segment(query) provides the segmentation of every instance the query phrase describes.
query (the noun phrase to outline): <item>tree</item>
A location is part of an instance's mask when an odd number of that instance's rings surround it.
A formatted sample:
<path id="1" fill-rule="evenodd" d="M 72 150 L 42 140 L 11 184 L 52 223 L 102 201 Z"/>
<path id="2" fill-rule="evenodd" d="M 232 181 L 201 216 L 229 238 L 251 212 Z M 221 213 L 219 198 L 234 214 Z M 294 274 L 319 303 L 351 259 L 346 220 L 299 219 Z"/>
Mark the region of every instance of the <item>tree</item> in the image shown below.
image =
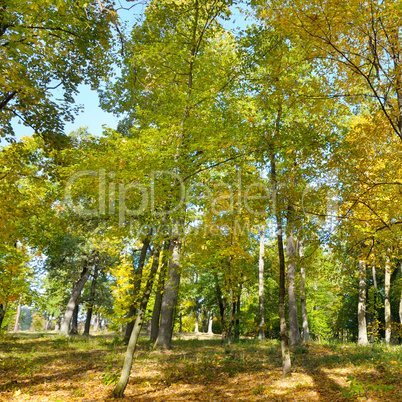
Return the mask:
<path id="1" fill-rule="evenodd" d="M 364 261 L 360 259 L 359 264 L 359 291 L 358 314 L 358 344 L 363 345 L 367 345 L 368 343 L 367 331 L 366 316 L 366 265 Z"/>
<path id="2" fill-rule="evenodd" d="M 101 80 L 111 74 L 111 67 L 112 25 L 117 23 L 116 14 L 113 10 L 113 3 L 109 1 L 78 1 L 68 0 L 61 3 L 55 0 L 45 0 L 17 2 L 10 0 L 1 0 L 0 5 L 0 45 L 1 58 L 7 61 L 0 66 L 0 136 L 12 141 L 14 134 L 11 121 L 15 117 L 25 125 L 30 127 L 50 144 L 54 145 L 63 135 L 63 120 L 72 121 L 74 115 L 79 109 L 74 104 L 74 96 L 78 91 L 78 85 L 82 83 L 89 84 L 93 89 L 98 87 Z"/>
<path id="3" fill-rule="evenodd" d="M 78 306 L 78 299 L 80 296 L 85 284 L 91 274 L 93 262 L 95 266 L 98 262 L 99 256 L 99 252 L 91 252 L 90 255 L 83 256 L 83 262 L 82 271 L 79 279 L 75 282 L 73 287 L 71 293 L 61 325 L 59 333 L 62 335 L 68 335 L 70 322 L 73 315 L 74 310 L 76 310 Z"/>
<path id="4" fill-rule="evenodd" d="M 260 9 L 261 15 L 274 22 L 275 26 L 288 37 L 301 42 L 308 50 L 310 58 L 317 58 L 317 69 L 331 76 L 330 80 L 334 82 L 334 90 L 329 92 L 327 96 L 344 96 L 346 100 L 355 103 L 357 99 L 365 97 L 372 98 L 388 123 L 393 133 L 402 141 L 402 128 L 401 49 L 402 43 L 398 31 L 401 24 L 400 2 L 390 4 L 379 1 L 364 3 L 357 1 L 315 1 L 292 0 L 284 4 L 275 0 L 264 3 Z"/>
<path id="5" fill-rule="evenodd" d="M 130 45 L 123 61 L 122 76 L 101 96 L 104 109 L 123 114 L 125 118 L 118 129 L 150 155 L 149 168 L 173 172 L 172 176 L 160 182 L 155 199 L 162 198 L 158 206 L 158 212 L 173 211 L 161 222 L 171 225 L 172 230 L 170 246 L 172 258 L 169 263 L 169 268 L 165 286 L 157 344 L 170 349 L 174 303 L 177 299 L 180 278 L 181 232 L 184 227 L 184 213 L 186 208 L 180 195 L 181 182 L 178 178 L 193 179 L 194 173 L 213 158 L 201 142 L 205 133 L 212 128 L 214 133 L 223 136 L 212 124 L 211 114 L 217 114 L 216 101 L 231 79 L 234 57 L 233 38 L 225 33 L 218 20 L 229 15 L 230 1 L 204 2 L 196 0 L 185 2 L 150 2 L 146 10 L 144 21 L 133 28 Z M 217 140 L 212 135 L 209 142 L 213 143 Z M 218 51 L 226 57 L 218 56 Z"/>
<path id="6" fill-rule="evenodd" d="M 113 394 L 114 398 L 122 398 L 127 385 L 130 374 L 134 353 L 139 335 L 146 311 L 153 284 L 154 279 L 159 267 L 160 244 L 155 244 L 152 265 L 148 275 L 146 284 L 144 288 L 138 312 L 137 313 L 135 324 L 131 333 L 120 378 L 114 389 Z"/>
<path id="7" fill-rule="evenodd" d="M 265 320 L 264 315 L 265 317 L 264 298 L 264 249 L 265 233 L 265 229 L 263 225 L 260 230 L 260 240 L 259 263 L 259 326 L 259 334 L 258 336 L 259 340 L 265 339 Z"/>

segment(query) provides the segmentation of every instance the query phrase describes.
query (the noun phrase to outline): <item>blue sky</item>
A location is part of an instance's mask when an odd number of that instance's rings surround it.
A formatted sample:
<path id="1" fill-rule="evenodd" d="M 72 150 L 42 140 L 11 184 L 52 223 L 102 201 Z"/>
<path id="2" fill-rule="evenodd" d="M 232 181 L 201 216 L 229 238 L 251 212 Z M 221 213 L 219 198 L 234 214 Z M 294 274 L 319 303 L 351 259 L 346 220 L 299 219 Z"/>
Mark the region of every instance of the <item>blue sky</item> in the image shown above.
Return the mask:
<path id="1" fill-rule="evenodd" d="M 97 92 L 91 90 L 89 86 L 85 85 L 79 85 L 79 94 L 75 97 L 76 104 L 82 105 L 83 109 L 75 118 L 74 123 L 65 123 L 65 132 L 68 133 L 84 126 L 88 127 L 88 131 L 92 134 L 97 135 L 102 135 L 102 126 L 105 125 L 114 129 L 117 127 L 118 119 L 110 113 L 104 112 L 99 106 L 99 101 Z M 121 19 L 127 22 L 128 28 L 132 25 L 137 17 L 143 13 L 145 6 L 141 4 L 132 5 L 138 3 L 124 0 L 120 0 L 115 3 L 122 6 L 118 12 Z M 248 24 L 238 10 L 234 8 L 232 17 L 230 21 L 225 22 L 226 28 L 231 29 L 244 28 Z M 16 117 L 12 122 L 17 140 L 24 136 L 29 136 L 33 134 L 33 130 L 30 128 L 18 123 L 18 119 Z"/>

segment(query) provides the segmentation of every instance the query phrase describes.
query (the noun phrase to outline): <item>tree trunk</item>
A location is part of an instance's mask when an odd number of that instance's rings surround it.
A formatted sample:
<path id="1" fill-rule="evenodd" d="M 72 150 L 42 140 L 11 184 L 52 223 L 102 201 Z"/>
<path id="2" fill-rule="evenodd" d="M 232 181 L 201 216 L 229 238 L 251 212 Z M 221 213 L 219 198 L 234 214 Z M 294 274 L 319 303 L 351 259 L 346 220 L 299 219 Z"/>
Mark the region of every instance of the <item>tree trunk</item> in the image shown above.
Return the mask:
<path id="1" fill-rule="evenodd" d="M 96 282 L 97 282 L 98 272 L 98 266 L 96 265 L 94 270 L 93 279 L 91 285 L 90 296 L 89 305 L 86 318 L 85 326 L 83 334 L 85 336 L 89 336 L 89 334 L 91 322 L 93 310 L 93 306 L 95 298 Z"/>
<path id="2" fill-rule="evenodd" d="M 378 286 L 377 288 L 376 269 L 374 265 L 372 267 L 372 272 L 373 284 L 376 292 L 374 295 L 372 303 L 373 303 L 372 310 L 371 327 L 370 342 L 372 347 L 374 346 L 375 338 L 375 334 L 377 331 L 377 322 L 378 316 L 376 307 L 377 297 L 377 292 Z"/>
<path id="3" fill-rule="evenodd" d="M 199 300 L 197 297 L 195 304 L 195 327 L 194 332 L 197 333 L 199 332 Z"/>
<path id="4" fill-rule="evenodd" d="M 14 327 L 13 329 L 13 333 L 14 333 L 18 332 L 19 326 L 19 324 L 21 312 L 22 296 L 20 296 L 16 314 Z"/>
<path id="5" fill-rule="evenodd" d="M 229 312 L 228 326 L 227 337 L 227 344 L 230 345 L 231 343 L 232 334 L 233 326 L 233 322 L 234 312 L 232 306 L 233 308 L 233 293 L 231 288 L 230 287 L 229 296 L 229 304 L 228 308 Z M 229 263 L 230 265 L 230 261 L 229 259 Z"/>
<path id="6" fill-rule="evenodd" d="M 402 326 L 402 291 L 401 289 L 400 301 L 399 308 L 399 313 L 400 323 Z M 402 262 L 400 265 L 401 275 L 401 279 L 402 277 Z"/>
<path id="7" fill-rule="evenodd" d="M 291 360 L 288 341 L 288 336 L 285 312 L 285 262 L 283 246 L 282 227 L 279 223 L 277 228 L 277 243 L 279 258 L 280 279 L 279 284 L 279 310 L 280 324 L 281 346 L 282 357 L 283 373 L 284 378 L 291 375 Z"/>
<path id="8" fill-rule="evenodd" d="M 285 260 L 283 246 L 282 224 L 280 213 L 277 208 L 277 183 L 276 170 L 275 155 L 271 153 L 271 165 L 270 174 L 272 185 L 272 199 L 273 213 L 276 219 L 277 227 L 277 244 L 279 259 L 279 306 L 280 328 L 282 362 L 283 376 L 284 378 L 291 375 L 291 359 L 288 342 L 288 337 L 285 312 L 285 291 L 286 293 L 285 284 Z M 279 122 L 281 117 L 281 108 L 278 109 L 277 128 L 278 131 Z"/>
<path id="9" fill-rule="evenodd" d="M 55 327 L 55 331 L 59 331 L 60 330 L 61 322 L 61 316 L 60 316 L 56 318 Z"/>
<path id="10" fill-rule="evenodd" d="M 216 297 L 218 303 L 221 321 L 222 334 L 221 341 L 222 345 L 225 342 L 227 334 L 226 329 L 226 319 L 225 315 L 226 305 L 225 298 L 223 297 L 221 289 L 219 283 L 217 274 L 214 274 L 215 287 L 215 291 Z"/>
<path id="11" fill-rule="evenodd" d="M 6 302 L 0 305 L 0 331 L 1 329 L 2 324 L 7 308 L 7 302 Z"/>
<path id="12" fill-rule="evenodd" d="M 290 345 L 294 346 L 300 344 L 300 333 L 298 321 L 297 300 L 295 289 L 295 268 L 296 252 L 294 239 L 292 234 L 287 239 L 287 247 L 286 247 L 288 263 L 288 269 L 287 273 L 288 281 L 289 323 L 289 337 Z"/>
<path id="13" fill-rule="evenodd" d="M 151 345 L 154 345 L 157 339 L 159 330 L 159 324 L 160 316 L 162 301 L 162 297 L 166 276 L 168 264 L 167 255 L 169 251 L 170 243 L 169 241 L 165 241 L 162 258 L 162 263 L 159 275 L 158 283 L 156 292 L 155 297 L 155 301 L 154 306 L 151 323 L 151 328 L 150 341 Z"/>
<path id="14" fill-rule="evenodd" d="M 240 336 L 240 317 L 241 309 L 240 311 L 241 303 L 241 294 L 242 286 L 240 286 L 239 293 L 237 297 L 236 306 L 236 316 L 235 327 L 234 338 L 238 340 Z"/>
<path id="15" fill-rule="evenodd" d="M 114 390 L 113 395 L 114 398 L 122 398 L 127 385 L 133 361 L 133 357 L 141 328 L 145 315 L 155 276 L 158 269 L 160 248 L 159 246 L 155 246 L 153 260 L 151 268 L 145 288 L 142 297 L 139 310 L 136 319 L 133 330 L 130 337 L 120 378 Z"/>
<path id="16" fill-rule="evenodd" d="M 71 324 L 71 329 L 69 333 L 69 335 L 78 335 L 78 321 L 79 305 L 77 302 L 73 311 L 72 319 Z"/>
<path id="17" fill-rule="evenodd" d="M 180 280 L 180 262 L 179 264 L 180 256 L 181 240 L 178 236 L 171 240 L 170 246 L 170 250 L 172 254 L 171 260 L 169 262 L 169 270 L 167 280 L 165 285 L 161 308 L 161 315 L 160 324 L 157 341 L 156 341 L 155 345 L 167 349 L 171 349 L 171 342 L 173 331 L 173 314 L 178 295 Z"/>
<path id="18" fill-rule="evenodd" d="M 137 300 L 141 286 L 141 282 L 143 269 L 147 253 L 149 247 L 152 230 L 150 230 L 144 240 L 139 259 L 137 269 L 132 271 L 132 278 L 134 281 L 134 287 L 132 295 L 132 299 L 133 301 L 129 308 L 128 318 L 134 317 L 136 312 L 136 306 Z M 134 326 L 134 320 L 132 319 L 127 323 L 126 330 L 124 338 L 124 343 L 127 344 Z"/>
<path id="19" fill-rule="evenodd" d="M 202 305 L 202 332 L 205 333 L 207 332 L 208 320 L 207 312 L 204 305 L 203 307 Z"/>
<path id="20" fill-rule="evenodd" d="M 367 331 L 366 314 L 366 266 L 364 261 L 360 260 L 359 263 L 359 290 L 358 313 L 358 345 L 367 345 L 368 343 Z"/>
<path id="21" fill-rule="evenodd" d="M 213 316 L 212 312 L 209 313 L 208 326 L 208 333 L 209 335 L 213 335 L 212 324 L 213 326 Z"/>
<path id="22" fill-rule="evenodd" d="M 179 315 L 178 313 L 179 319 L 179 333 L 182 333 L 182 305 L 180 305 L 179 308 Z M 174 328 L 174 323 L 173 321 L 172 327 Z"/>
<path id="23" fill-rule="evenodd" d="M 259 257 L 259 323 L 258 328 L 259 326 L 258 339 L 261 341 L 265 339 L 265 318 L 264 295 L 264 244 L 265 230 L 264 226 L 261 226 L 260 231 Z"/>
<path id="24" fill-rule="evenodd" d="M 310 339 L 309 331 L 308 316 L 306 302 L 305 286 L 306 278 L 305 269 L 303 261 L 304 253 L 303 249 L 303 245 L 301 241 L 299 241 L 298 244 L 300 260 L 301 261 L 300 268 L 301 277 L 300 286 L 300 291 L 301 309 L 302 313 L 303 331 L 303 339 L 305 343 L 308 343 Z"/>
<path id="25" fill-rule="evenodd" d="M 101 318 L 100 316 L 100 312 L 96 312 L 96 314 L 94 322 L 94 329 L 93 327 L 94 332 L 98 332 L 99 330 L 99 326 Z"/>
<path id="26" fill-rule="evenodd" d="M 384 290 L 384 304 L 385 326 L 385 341 L 386 345 L 389 345 L 391 340 L 391 335 L 392 331 L 391 326 L 391 308 L 390 301 L 391 279 L 391 268 L 390 259 L 388 255 L 386 257 L 385 269 Z"/>
<path id="27" fill-rule="evenodd" d="M 89 267 L 89 260 L 85 260 L 83 270 L 80 278 L 73 287 L 72 291 L 66 310 L 61 326 L 59 334 L 67 336 L 71 319 L 78 299 L 81 294 L 83 288 L 89 277 L 91 270 Z M 96 261 L 98 258 L 100 254 L 96 253 Z"/>
<path id="28" fill-rule="evenodd" d="M 45 330 L 48 331 L 51 329 L 52 320 L 52 316 L 48 316 L 46 320 Z"/>

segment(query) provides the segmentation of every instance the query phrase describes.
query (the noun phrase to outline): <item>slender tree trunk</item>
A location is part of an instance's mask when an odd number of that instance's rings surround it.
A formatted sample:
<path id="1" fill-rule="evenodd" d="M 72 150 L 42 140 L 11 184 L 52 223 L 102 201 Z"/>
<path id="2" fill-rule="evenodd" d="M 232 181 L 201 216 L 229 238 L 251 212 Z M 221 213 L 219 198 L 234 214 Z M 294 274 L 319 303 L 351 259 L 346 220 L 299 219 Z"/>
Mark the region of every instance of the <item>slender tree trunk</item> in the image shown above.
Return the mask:
<path id="1" fill-rule="evenodd" d="M 152 233 L 152 230 L 148 232 L 148 233 L 143 242 L 137 268 L 136 270 L 132 269 L 132 278 L 134 282 L 134 287 L 132 295 L 132 303 L 129 308 L 128 318 L 134 317 L 136 312 L 136 306 L 137 300 L 139 296 L 139 292 L 141 287 L 141 282 L 143 269 L 145 262 L 146 257 L 150 242 L 150 238 Z M 131 333 L 133 329 L 135 320 L 131 319 L 127 324 L 124 339 L 124 343 L 127 344 L 130 338 Z"/>
<path id="2" fill-rule="evenodd" d="M 57 331 L 61 330 L 60 329 L 61 319 L 61 317 L 57 317 L 55 322 L 55 326 L 54 330 Z"/>
<path id="3" fill-rule="evenodd" d="M 203 333 L 207 333 L 208 319 L 207 312 L 204 305 L 203 307 L 202 305 L 202 331 Z"/>
<path id="4" fill-rule="evenodd" d="M 14 333 L 18 332 L 19 326 L 19 324 L 21 312 L 22 296 L 20 296 L 16 314 L 14 327 L 13 329 L 13 333 Z"/>
<path id="5" fill-rule="evenodd" d="M 233 295 L 232 288 L 230 288 L 229 295 L 229 309 L 228 307 L 229 313 L 228 325 L 227 340 L 227 344 L 230 345 L 231 343 L 232 334 L 233 328 L 233 324 L 234 312 L 232 306 L 233 308 Z"/>
<path id="6" fill-rule="evenodd" d="M 368 343 L 367 331 L 366 314 L 366 266 L 364 261 L 360 259 L 359 264 L 359 290 L 358 313 L 358 345 L 367 345 Z"/>
<path id="7" fill-rule="evenodd" d="M 85 326 L 83 334 L 85 336 L 89 336 L 89 334 L 91 322 L 93 310 L 93 306 L 95 298 L 96 282 L 97 282 L 98 272 L 98 266 L 96 265 L 94 270 L 93 279 L 91 285 L 90 296 L 89 307 L 88 307 L 86 319 Z"/>
<path id="8" fill-rule="evenodd" d="M 161 310 L 162 300 L 162 293 L 164 288 L 167 270 L 168 264 L 167 253 L 168 255 L 170 242 L 165 240 L 165 243 L 162 258 L 162 265 L 160 270 L 157 288 L 155 296 L 155 301 L 154 306 L 151 323 L 151 328 L 150 341 L 151 345 L 154 345 L 157 339 L 159 330 L 159 323 Z"/>
<path id="9" fill-rule="evenodd" d="M 96 312 L 96 314 L 94 322 L 94 329 L 93 327 L 94 332 L 98 332 L 99 330 L 99 326 L 101 318 L 100 316 L 100 312 Z"/>
<path id="10" fill-rule="evenodd" d="M 222 330 L 221 337 L 221 342 L 222 346 L 226 341 L 227 343 L 228 334 L 228 330 L 227 317 L 226 319 L 227 313 L 227 305 L 226 298 L 224 297 L 222 297 L 222 302 L 223 308 L 221 311 L 221 326 Z M 222 312 L 223 310 L 223 314 Z"/>
<path id="11" fill-rule="evenodd" d="M 264 256 L 265 230 L 264 226 L 261 226 L 260 231 L 259 257 L 259 326 L 258 339 L 261 341 L 265 339 L 265 317 L 264 294 Z"/>
<path id="12" fill-rule="evenodd" d="M 79 305 L 77 302 L 73 311 L 72 319 L 71 324 L 71 329 L 69 333 L 69 335 L 78 335 L 78 321 Z"/>
<path id="13" fill-rule="evenodd" d="M 213 317 L 212 312 L 209 313 L 208 326 L 208 334 L 212 335 L 213 333 L 212 327 L 213 323 Z"/>
<path id="14" fill-rule="evenodd" d="M 123 367 L 120 378 L 114 390 L 113 395 L 114 398 L 122 398 L 127 385 L 132 365 L 134 353 L 146 311 L 148 302 L 152 289 L 154 279 L 158 269 L 160 248 L 159 246 L 155 246 L 153 260 L 151 268 L 145 288 L 142 297 L 133 330 L 130 337 L 126 353 Z"/>
<path id="15" fill-rule="evenodd" d="M 402 291 L 401 289 L 400 301 L 399 308 L 399 313 L 400 323 L 402 326 Z M 402 277 L 402 262 L 400 265 L 401 275 L 401 279 Z"/>
<path id="16" fill-rule="evenodd" d="M 240 286 L 239 295 L 238 293 L 236 304 L 236 314 L 235 329 L 234 336 L 237 341 L 240 337 L 240 326 L 241 302 L 241 294 L 242 286 Z"/>
<path id="17" fill-rule="evenodd" d="M 287 272 L 288 282 L 288 291 L 289 313 L 289 337 L 290 345 L 298 345 L 300 342 L 300 333 L 298 321 L 297 300 L 295 289 L 295 268 L 296 252 L 294 239 L 293 235 L 289 235 L 287 239 L 287 244 L 286 251 L 287 249 L 288 268 Z"/>
<path id="18" fill-rule="evenodd" d="M 377 331 L 377 311 L 376 307 L 377 297 L 377 292 L 378 286 L 377 288 L 376 269 L 374 265 L 372 267 L 372 272 L 373 284 L 376 292 L 373 299 L 373 310 L 371 326 L 370 342 L 372 347 L 374 346 L 375 338 L 375 334 Z"/>
<path id="19" fill-rule="evenodd" d="M 0 305 L 0 330 L 2 325 L 2 324 L 7 308 L 7 302 L 6 302 Z"/>
<path id="20" fill-rule="evenodd" d="M 221 321 L 222 334 L 221 341 L 222 345 L 225 342 L 227 334 L 226 329 L 226 319 L 225 315 L 226 307 L 226 302 L 224 297 L 223 297 L 221 289 L 219 283 L 217 274 L 214 275 L 215 286 L 215 290 L 216 298 L 218 303 Z"/>
<path id="21" fill-rule="evenodd" d="M 233 338 L 236 339 L 236 330 L 237 312 L 237 296 L 234 301 L 233 299 L 232 306 L 232 317 L 233 327 L 232 331 L 233 335 Z"/>
<path id="22" fill-rule="evenodd" d="M 386 257 L 385 269 L 384 290 L 384 304 L 385 326 L 385 343 L 389 346 L 391 339 L 391 335 L 392 331 L 391 326 L 391 308 L 390 301 L 391 279 L 391 268 L 390 259 L 388 255 Z"/>
<path id="23" fill-rule="evenodd" d="M 162 301 L 160 325 L 157 340 L 155 345 L 167 349 L 171 349 L 171 342 L 173 331 L 173 314 L 178 295 L 180 280 L 180 263 L 179 265 L 180 255 L 181 241 L 180 237 L 176 237 L 170 241 L 170 250 L 172 254 L 171 260 L 169 262 L 169 270 Z"/>
<path id="24" fill-rule="evenodd" d="M 200 299 L 196 298 L 195 307 L 195 327 L 194 332 L 197 333 L 199 332 L 199 300 Z"/>
<path id="25" fill-rule="evenodd" d="M 272 185 L 272 198 L 273 212 L 276 219 L 277 227 L 277 243 L 279 259 L 279 306 L 280 328 L 282 362 L 283 376 L 284 378 L 291 375 L 291 358 L 289 349 L 287 328 L 285 312 L 285 294 L 286 290 L 285 285 L 285 260 L 283 246 L 282 223 L 280 214 L 277 207 L 277 184 L 276 169 L 275 156 L 272 152 L 271 157 L 271 166 L 270 173 Z M 277 131 L 279 131 L 279 124 L 281 116 L 281 108 L 279 108 L 277 122 Z"/>
<path id="26" fill-rule="evenodd" d="M 291 360 L 288 341 L 288 336 L 286 320 L 285 313 L 285 262 L 283 246 L 282 230 L 282 226 L 279 224 L 277 227 L 277 242 L 279 258 L 280 279 L 279 288 L 279 310 L 280 324 L 281 346 L 282 355 L 283 375 L 284 378 L 291 375 Z"/>
<path id="27" fill-rule="evenodd" d="M 72 291 L 66 310 L 61 326 L 59 334 L 62 335 L 68 335 L 69 325 L 78 299 L 81 294 L 83 288 L 89 277 L 91 270 L 89 267 L 89 261 L 86 260 L 84 263 L 84 267 L 80 278 L 73 287 Z M 97 252 L 96 260 L 99 256 Z"/>
<path id="28" fill-rule="evenodd" d="M 45 330 L 48 331 L 51 329 L 52 317 L 53 316 L 48 316 L 46 322 Z"/>
<path id="29" fill-rule="evenodd" d="M 300 263 L 300 267 L 301 278 L 300 285 L 300 291 L 301 309 L 302 313 L 303 333 L 303 339 L 305 343 L 308 343 L 310 339 L 309 331 L 308 316 L 306 302 L 305 284 L 306 280 L 306 276 L 304 264 L 303 260 L 304 254 L 303 245 L 301 241 L 299 241 L 298 246 L 301 265 Z"/>
<path id="30" fill-rule="evenodd" d="M 179 319 L 179 333 L 182 333 L 182 306 L 180 303 L 179 310 L 179 315 L 178 313 Z M 174 329 L 174 321 L 172 325 L 173 329 L 172 330 Z"/>

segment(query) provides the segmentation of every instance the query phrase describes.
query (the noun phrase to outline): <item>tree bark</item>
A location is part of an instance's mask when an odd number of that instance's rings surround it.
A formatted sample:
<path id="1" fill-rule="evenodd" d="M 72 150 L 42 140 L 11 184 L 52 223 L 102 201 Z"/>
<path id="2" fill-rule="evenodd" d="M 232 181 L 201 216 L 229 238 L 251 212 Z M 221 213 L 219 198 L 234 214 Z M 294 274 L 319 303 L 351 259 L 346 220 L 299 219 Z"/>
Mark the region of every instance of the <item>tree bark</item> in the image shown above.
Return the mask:
<path id="1" fill-rule="evenodd" d="M 399 313 L 400 323 L 402 326 L 402 291 L 401 289 L 400 301 L 399 308 Z M 400 265 L 401 275 L 401 279 L 402 277 L 402 262 Z"/>
<path id="2" fill-rule="evenodd" d="M 55 331 L 59 331 L 61 326 L 61 316 L 60 316 L 56 318 L 55 327 Z"/>
<path id="3" fill-rule="evenodd" d="M 222 345 L 225 341 L 227 336 L 226 327 L 226 316 L 225 318 L 226 304 L 225 299 L 222 293 L 219 283 L 217 274 L 214 274 L 215 287 L 215 291 L 216 297 L 218 303 L 221 321 L 222 334 L 221 341 Z"/>
<path id="4" fill-rule="evenodd" d="M 390 259 L 388 255 L 386 257 L 385 268 L 384 291 L 384 304 L 385 326 L 385 341 L 386 345 L 389 345 L 391 340 L 391 335 L 392 331 L 391 326 L 391 308 L 390 301 L 391 279 L 391 268 Z"/>
<path id="5" fill-rule="evenodd" d="M 260 342 L 265 339 L 265 317 L 264 294 L 264 256 L 265 230 L 264 226 L 261 226 L 260 231 L 259 257 L 259 326 L 258 338 Z"/>
<path id="6" fill-rule="evenodd" d="M 203 333 L 207 333 L 208 319 L 207 312 L 204 305 L 202 307 L 202 331 Z"/>
<path id="7" fill-rule="evenodd" d="M 182 323 L 183 325 L 182 318 L 182 306 L 180 303 L 179 310 L 179 315 L 178 313 L 179 319 L 179 333 L 182 333 Z M 173 321 L 172 326 L 174 329 L 174 323 Z"/>
<path id="8" fill-rule="evenodd" d="M 89 267 L 89 261 L 85 259 L 83 270 L 80 278 L 73 287 L 69 301 L 67 305 L 66 311 L 61 325 L 59 334 L 67 336 L 71 319 L 78 299 L 81 294 L 83 288 L 89 277 L 91 270 Z M 100 254 L 96 253 L 96 261 L 98 258 Z"/>
<path id="9" fill-rule="evenodd" d="M 232 334 L 233 326 L 233 320 L 234 312 L 232 306 L 233 308 L 233 293 L 232 288 L 230 288 L 229 295 L 229 304 L 228 308 L 229 312 L 228 326 L 227 337 L 227 344 L 230 345 L 231 343 Z M 230 263 L 230 258 L 229 260 L 229 265 Z"/>
<path id="10" fill-rule="evenodd" d="M 0 331 L 1 329 L 2 323 L 4 319 L 5 314 L 7 309 L 7 302 L 6 302 L 0 305 Z"/>
<path id="11" fill-rule="evenodd" d="M 272 184 L 272 199 L 273 213 L 276 219 L 277 229 L 277 244 L 279 260 L 279 306 L 280 328 L 282 363 L 282 370 L 284 378 L 291 375 L 291 358 L 289 349 L 287 328 L 285 312 L 285 265 L 285 260 L 283 246 L 283 240 L 281 216 L 277 206 L 277 186 L 276 167 L 275 156 L 272 152 L 271 157 L 270 175 Z M 278 109 L 277 129 L 279 132 L 279 123 L 281 116 L 281 108 Z"/>
<path id="12" fill-rule="evenodd" d="M 358 345 L 367 345 L 368 343 L 367 331 L 366 314 L 366 265 L 364 261 L 360 259 L 359 264 L 359 290 L 358 313 Z"/>
<path id="13" fill-rule="evenodd" d="M 240 337 L 240 324 L 241 304 L 241 294 L 242 286 L 240 286 L 239 293 L 237 297 L 236 306 L 236 318 L 235 325 L 234 338 L 238 340 Z"/>
<path id="14" fill-rule="evenodd" d="M 299 240 L 298 245 L 300 260 L 300 270 L 301 276 L 300 287 L 300 291 L 301 309 L 302 313 L 303 335 L 303 339 L 305 343 L 308 343 L 310 339 L 309 331 L 308 316 L 306 302 L 305 285 L 306 279 L 306 275 L 303 260 L 304 254 L 303 243 Z"/>
<path id="15" fill-rule="evenodd" d="M 287 239 L 287 245 L 286 249 L 287 253 L 288 267 L 287 273 L 288 281 L 288 292 L 289 314 L 289 337 L 290 345 L 294 346 L 300 344 L 300 333 L 298 321 L 297 300 L 295 289 L 295 268 L 296 252 L 294 239 L 293 235 L 289 235 Z"/>
<path id="16" fill-rule="evenodd" d="M 213 324 L 213 316 L 212 312 L 209 313 L 208 326 L 208 334 L 211 335 L 213 334 L 212 326 Z"/>
<path id="17" fill-rule="evenodd" d="M 71 323 L 71 328 L 69 334 L 70 335 L 78 335 L 78 321 L 79 305 L 77 302 L 74 308 Z"/>
<path id="18" fill-rule="evenodd" d="M 159 328 L 159 324 L 162 301 L 162 297 L 166 276 L 167 271 L 168 263 L 167 253 L 169 252 L 169 248 L 170 242 L 165 240 L 165 244 L 162 257 L 162 263 L 159 275 L 158 283 L 156 292 L 155 297 L 155 301 L 154 306 L 151 323 L 151 328 L 150 341 L 151 345 L 154 345 L 158 336 Z"/>
<path id="19" fill-rule="evenodd" d="M 145 286 L 136 320 L 130 337 L 120 378 L 114 390 L 113 395 L 114 398 L 122 398 L 127 385 L 132 365 L 134 353 L 142 325 L 145 315 L 148 302 L 152 288 L 154 279 L 158 269 L 160 248 L 159 246 L 155 246 L 153 261 L 146 285 Z"/>
<path id="20" fill-rule="evenodd" d="M 96 314 L 94 322 L 94 329 L 93 327 L 94 332 L 98 332 L 99 330 L 100 320 L 101 322 L 100 312 L 96 312 Z"/>
<path id="21" fill-rule="evenodd" d="M 21 312 L 22 296 L 20 296 L 16 314 L 14 327 L 13 329 L 13 333 L 14 333 L 18 332 L 19 326 L 19 324 Z"/>
<path id="22" fill-rule="evenodd" d="M 174 308 L 177 300 L 179 288 L 181 271 L 180 273 L 180 257 L 181 239 L 177 236 L 171 240 L 170 246 L 170 250 L 172 254 L 169 264 L 169 270 L 167 280 L 165 285 L 161 308 L 161 314 L 160 325 L 157 339 L 155 345 L 167 349 L 171 349 L 171 342 L 173 331 L 173 318 Z"/>
<path id="23" fill-rule="evenodd" d="M 51 330 L 52 320 L 52 316 L 48 316 L 46 321 L 45 330 L 47 331 Z"/>
<path id="24" fill-rule="evenodd" d="M 372 347 L 374 346 L 375 338 L 375 334 L 377 331 L 377 318 L 378 318 L 376 306 L 377 296 L 377 292 L 378 286 L 377 288 L 376 269 L 374 265 L 372 267 L 372 272 L 373 284 L 376 291 L 376 292 L 373 299 L 373 312 L 371 320 L 371 327 L 370 342 Z"/>
<path id="25" fill-rule="evenodd" d="M 196 298 L 195 307 L 195 327 L 194 332 L 197 333 L 199 332 L 199 300 L 200 299 Z"/>
<path id="26" fill-rule="evenodd" d="M 148 233 L 143 242 L 137 268 L 136 270 L 132 269 L 132 278 L 134 281 L 134 287 L 132 295 L 132 299 L 133 301 L 129 308 L 128 318 L 134 317 L 136 312 L 136 308 L 137 300 L 141 286 L 141 282 L 143 269 L 145 262 L 146 257 L 150 242 L 150 238 L 152 233 L 152 230 L 148 232 Z M 127 344 L 130 338 L 131 333 L 133 329 L 135 320 L 131 319 L 127 324 L 124 339 L 124 343 Z"/>
<path id="27" fill-rule="evenodd" d="M 93 277 L 91 285 L 90 295 L 89 306 L 87 312 L 86 320 L 83 335 L 85 336 L 89 336 L 89 334 L 91 322 L 93 310 L 93 306 L 95 298 L 96 282 L 97 282 L 98 272 L 98 267 L 96 264 L 94 271 Z"/>

